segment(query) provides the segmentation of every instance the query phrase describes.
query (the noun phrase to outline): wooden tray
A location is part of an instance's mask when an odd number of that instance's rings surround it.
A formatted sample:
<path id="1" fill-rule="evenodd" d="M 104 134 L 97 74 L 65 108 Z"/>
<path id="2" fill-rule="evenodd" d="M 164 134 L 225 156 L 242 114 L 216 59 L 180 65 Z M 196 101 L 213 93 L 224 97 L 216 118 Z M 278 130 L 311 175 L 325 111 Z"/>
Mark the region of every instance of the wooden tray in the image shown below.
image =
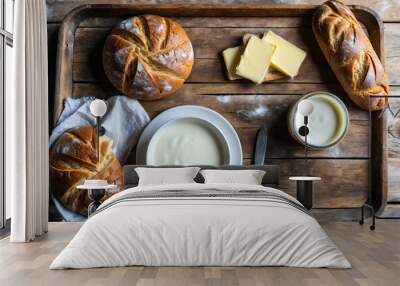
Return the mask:
<path id="1" fill-rule="evenodd" d="M 302 174 L 304 167 L 302 157 L 304 153 L 303 148 L 291 138 L 286 126 L 286 115 L 289 105 L 306 93 L 319 90 L 330 91 L 344 100 L 350 112 L 351 125 L 347 137 L 334 149 L 310 152 L 309 166 L 313 175 L 323 177 L 322 181 L 316 184 L 315 206 L 325 208 L 359 207 L 366 201 L 368 189 L 368 160 L 372 157 L 373 167 L 372 189 L 375 206 L 379 207 L 385 199 L 387 187 L 386 152 L 386 119 L 373 115 L 372 151 L 370 155 L 368 148 L 368 113 L 357 108 L 348 98 L 328 66 L 313 36 L 311 28 L 311 17 L 316 6 L 304 5 L 245 4 L 156 4 L 131 4 L 127 5 L 82 5 L 67 15 L 60 27 L 57 60 L 54 118 L 56 123 L 62 109 L 64 99 L 68 97 L 94 96 L 104 98 L 118 94 L 105 77 L 102 67 L 101 54 L 105 38 L 112 28 L 125 18 L 139 14 L 156 14 L 174 18 L 185 28 L 194 46 L 195 62 L 192 74 L 183 87 L 174 95 L 158 101 L 141 102 L 152 118 L 163 110 L 182 104 L 195 104 L 213 108 L 229 120 L 236 129 L 242 142 L 245 164 L 252 164 L 256 131 L 265 124 L 270 129 L 267 161 L 274 163 L 279 163 L 281 167 L 281 188 L 291 194 L 295 194 L 295 184 L 288 181 L 288 176 Z M 227 80 L 221 54 L 222 50 L 240 43 L 244 33 L 262 33 L 269 28 L 306 50 L 308 55 L 297 77 L 291 80 L 283 79 L 259 85 L 255 85 L 244 80 L 234 82 Z M 352 6 L 354 12 L 369 34 L 372 44 L 384 63 L 383 26 L 376 14 L 364 7 Z M 134 163 L 134 152 L 128 163 Z"/>

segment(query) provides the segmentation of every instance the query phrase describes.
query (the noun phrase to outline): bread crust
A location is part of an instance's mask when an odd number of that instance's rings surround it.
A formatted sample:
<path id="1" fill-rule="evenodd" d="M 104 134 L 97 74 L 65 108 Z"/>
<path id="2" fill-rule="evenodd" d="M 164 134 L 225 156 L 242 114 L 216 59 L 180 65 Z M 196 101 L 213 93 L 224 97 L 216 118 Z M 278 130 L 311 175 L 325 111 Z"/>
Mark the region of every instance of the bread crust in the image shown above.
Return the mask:
<path id="1" fill-rule="evenodd" d="M 103 66 L 106 75 L 115 88 L 125 95 L 142 100 L 154 100 L 162 98 L 173 93 L 181 87 L 190 74 L 193 66 L 194 58 L 192 45 L 184 29 L 176 22 L 170 19 L 155 15 L 143 15 L 133 17 L 123 21 L 116 27 L 112 31 L 106 39 L 103 51 Z"/>
<path id="2" fill-rule="evenodd" d="M 87 208 L 90 202 L 88 195 L 86 190 L 79 190 L 75 188 L 83 183 L 85 179 L 103 179 L 111 183 L 116 183 L 121 191 L 123 184 L 123 174 L 122 167 L 112 150 L 109 142 L 106 138 L 100 137 L 100 160 L 97 160 L 96 143 L 96 130 L 91 126 L 85 126 L 79 128 L 73 129 L 66 132 L 55 142 L 50 151 L 50 184 L 51 192 L 60 203 L 69 210 L 79 213 L 83 215 L 87 215 Z M 107 194 L 102 200 L 106 200 L 111 194 Z"/>
<path id="3" fill-rule="evenodd" d="M 386 105 L 387 101 L 387 97 L 390 93 L 387 76 L 383 66 L 372 45 L 368 37 L 364 32 L 359 22 L 349 8 L 340 1 L 332 0 L 324 3 L 315 11 L 312 21 L 312 28 L 316 39 L 328 63 L 344 89 L 354 103 L 365 110 L 382 110 Z M 379 96 L 384 96 L 384 98 L 370 98 L 370 96 Z"/>

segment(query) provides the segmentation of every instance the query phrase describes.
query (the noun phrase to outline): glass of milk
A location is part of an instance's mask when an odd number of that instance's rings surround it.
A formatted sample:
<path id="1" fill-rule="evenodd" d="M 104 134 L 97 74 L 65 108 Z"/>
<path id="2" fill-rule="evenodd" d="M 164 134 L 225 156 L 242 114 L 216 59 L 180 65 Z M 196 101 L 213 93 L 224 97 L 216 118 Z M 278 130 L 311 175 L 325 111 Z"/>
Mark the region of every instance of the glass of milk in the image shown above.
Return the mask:
<path id="1" fill-rule="evenodd" d="M 293 105 L 291 107 L 288 114 L 288 125 L 289 131 L 294 139 L 303 144 L 305 140 L 304 136 L 300 135 L 299 132 L 300 127 L 304 125 L 304 117 L 296 110 L 299 102 L 306 99 L 313 104 L 314 110 L 308 118 L 308 126 L 309 132 L 307 136 L 307 145 L 313 149 L 326 149 L 334 146 L 340 142 L 343 139 L 347 132 L 349 127 L 349 113 L 343 101 L 333 94 L 328 92 L 317 91 L 308 94 L 302 97 Z"/>

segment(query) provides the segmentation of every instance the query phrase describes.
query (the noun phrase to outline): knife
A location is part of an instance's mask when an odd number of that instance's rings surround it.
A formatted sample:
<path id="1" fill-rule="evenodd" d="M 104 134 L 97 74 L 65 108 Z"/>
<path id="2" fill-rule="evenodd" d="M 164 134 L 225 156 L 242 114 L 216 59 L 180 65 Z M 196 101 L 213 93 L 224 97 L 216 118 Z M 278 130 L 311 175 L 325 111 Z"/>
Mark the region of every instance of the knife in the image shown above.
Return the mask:
<path id="1" fill-rule="evenodd" d="M 267 149 L 267 139 L 268 131 L 266 127 L 263 127 L 259 129 L 257 133 L 255 149 L 254 154 L 254 165 L 261 166 L 259 165 L 264 165 L 265 158 Z"/>

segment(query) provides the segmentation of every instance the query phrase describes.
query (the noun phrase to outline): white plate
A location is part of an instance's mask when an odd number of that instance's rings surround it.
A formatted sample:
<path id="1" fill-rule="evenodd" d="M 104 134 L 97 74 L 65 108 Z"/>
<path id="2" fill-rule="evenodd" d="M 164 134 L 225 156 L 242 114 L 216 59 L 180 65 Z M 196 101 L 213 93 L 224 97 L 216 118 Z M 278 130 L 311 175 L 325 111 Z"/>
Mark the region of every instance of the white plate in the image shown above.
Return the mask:
<path id="1" fill-rule="evenodd" d="M 153 119 L 146 127 L 142 133 L 137 146 L 136 153 L 136 164 L 147 164 L 146 159 L 147 148 L 152 137 L 160 127 L 171 120 L 188 117 L 189 118 L 198 118 L 208 122 L 216 127 L 224 136 L 228 146 L 229 154 L 229 165 L 242 165 L 242 150 L 239 138 L 235 130 L 229 122 L 222 116 L 218 113 L 208 108 L 191 105 L 183 105 L 185 106 L 180 106 L 169 109 L 163 112 Z"/>

